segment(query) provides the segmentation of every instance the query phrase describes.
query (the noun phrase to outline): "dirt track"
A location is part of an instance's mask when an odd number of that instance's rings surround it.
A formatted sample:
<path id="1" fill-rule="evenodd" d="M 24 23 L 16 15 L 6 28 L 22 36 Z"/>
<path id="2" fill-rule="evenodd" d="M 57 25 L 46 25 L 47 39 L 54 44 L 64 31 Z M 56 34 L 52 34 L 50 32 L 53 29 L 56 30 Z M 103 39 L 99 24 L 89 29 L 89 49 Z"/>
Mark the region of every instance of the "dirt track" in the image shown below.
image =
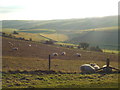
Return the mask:
<path id="1" fill-rule="evenodd" d="M 112 54 L 97 52 L 89 52 L 81 50 L 71 49 L 55 46 L 43 44 L 35 43 L 28 41 L 24 41 L 12 39 L 6 38 L 2 38 L 2 55 L 4 56 L 8 56 L 23 57 L 37 57 L 43 59 L 48 59 L 48 55 L 53 53 L 55 52 L 59 54 L 64 51 L 67 53 L 66 56 L 62 56 L 60 55 L 56 57 L 51 57 L 57 59 L 72 60 L 104 60 L 108 57 L 110 57 L 111 61 L 114 61 L 112 60 L 116 61 L 118 60 L 118 56 L 116 54 Z M 78 57 L 74 55 L 77 53 L 81 53 L 82 55 L 82 57 Z M 15 47 L 18 47 L 18 50 L 16 51 L 11 49 Z M 9 42 L 13 43 L 13 46 L 12 46 L 7 42 Z M 31 47 L 28 46 L 30 43 Z"/>

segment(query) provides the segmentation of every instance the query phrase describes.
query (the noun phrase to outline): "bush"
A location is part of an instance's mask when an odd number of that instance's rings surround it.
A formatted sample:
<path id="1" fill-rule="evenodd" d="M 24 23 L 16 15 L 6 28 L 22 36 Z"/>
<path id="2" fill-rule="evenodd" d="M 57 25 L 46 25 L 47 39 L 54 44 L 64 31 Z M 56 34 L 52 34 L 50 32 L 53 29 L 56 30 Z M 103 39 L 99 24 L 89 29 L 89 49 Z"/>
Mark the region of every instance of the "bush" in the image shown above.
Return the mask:
<path id="1" fill-rule="evenodd" d="M 20 34 L 18 32 L 14 31 L 13 30 L 13 34 Z"/>
<path id="2" fill-rule="evenodd" d="M 90 50 L 93 51 L 103 52 L 102 49 L 99 48 L 99 46 L 95 46 L 97 47 L 90 47 Z"/>
<path id="3" fill-rule="evenodd" d="M 84 49 L 86 49 L 90 46 L 88 45 L 90 44 L 86 43 L 83 42 L 79 44 L 79 48 L 80 47 Z"/>
<path id="4" fill-rule="evenodd" d="M 32 38 L 29 38 L 29 41 L 32 41 Z"/>
<path id="5" fill-rule="evenodd" d="M 54 41 L 52 40 L 47 41 L 49 40 L 45 41 L 45 44 L 54 44 Z"/>

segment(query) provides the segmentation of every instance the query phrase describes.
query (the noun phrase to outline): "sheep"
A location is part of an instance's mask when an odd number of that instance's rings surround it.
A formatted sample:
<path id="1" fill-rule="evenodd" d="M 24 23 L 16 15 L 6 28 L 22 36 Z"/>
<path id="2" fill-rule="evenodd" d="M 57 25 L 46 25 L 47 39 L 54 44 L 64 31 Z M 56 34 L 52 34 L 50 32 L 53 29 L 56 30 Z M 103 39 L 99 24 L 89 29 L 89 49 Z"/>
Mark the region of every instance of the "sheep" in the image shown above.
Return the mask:
<path id="1" fill-rule="evenodd" d="M 95 73 L 95 68 L 89 64 L 83 64 L 80 68 L 81 72 L 84 73 Z"/>
<path id="2" fill-rule="evenodd" d="M 31 44 L 27 45 L 30 47 L 31 47 Z"/>
<path id="3" fill-rule="evenodd" d="M 66 55 L 66 52 L 62 52 L 61 55 Z"/>
<path id="4" fill-rule="evenodd" d="M 54 56 L 58 56 L 58 53 L 53 53 L 52 55 Z"/>
<path id="5" fill-rule="evenodd" d="M 76 52 L 76 56 L 81 57 L 81 54 L 77 53 Z"/>
<path id="6" fill-rule="evenodd" d="M 17 47 L 13 47 L 15 48 L 12 48 L 12 50 L 16 50 L 17 52 L 18 48 Z"/>
<path id="7" fill-rule="evenodd" d="M 101 68 L 97 65 L 98 64 L 92 63 L 89 64 L 95 68 L 95 70 L 97 70 Z"/>
<path id="8" fill-rule="evenodd" d="M 8 42 L 12 47 L 13 45 L 13 43 L 9 42 Z"/>

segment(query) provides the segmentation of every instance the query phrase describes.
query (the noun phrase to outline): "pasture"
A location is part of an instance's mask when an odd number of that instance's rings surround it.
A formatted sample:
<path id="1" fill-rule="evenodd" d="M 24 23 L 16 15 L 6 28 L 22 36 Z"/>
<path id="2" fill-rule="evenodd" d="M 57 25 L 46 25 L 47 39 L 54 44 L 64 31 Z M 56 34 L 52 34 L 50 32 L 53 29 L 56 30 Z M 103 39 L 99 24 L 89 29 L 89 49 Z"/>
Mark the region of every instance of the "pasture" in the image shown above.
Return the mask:
<path id="1" fill-rule="evenodd" d="M 7 38 L 2 38 L 3 40 L 3 49 L 2 54 L 3 52 L 2 61 L 2 87 L 5 88 L 118 88 L 118 78 L 119 74 L 115 73 L 111 74 L 98 74 L 100 73 L 92 74 L 81 74 L 80 67 L 82 64 L 89 63 L 95 63 L 99 65 L 101 67 L 105 64 L 106 64 L 105 60 L 109 57 L 111 62 L 110 63 L 111 66 L 118 68 L 118 54 L 104 53 L 100 52 L 96 52 L 81 50 L 74 49 L 62 47 L 51 45 L 47 45 L 39 43 L 27 41 L 18 40 Z M 51 68 L 49 72 L 48 68 L 48 55 L 53 53 L 56 52 L 60 55 L 51 58 Z M 13 43 L 15 47 L 19 47 L 17 51 L 11 51 L 11 47 L 8 42 L 9 42 Z M 76 57 L 74 54 L 77 53 L 81 53 L 83 57 Z M 63 52 L 65 50 L 66 54 L 65 56 L 61 56 L 60 53 Z M 28 46 L 30 43 L 31 47 Z"/>
<path id="2" fill-rule="evenodd" d="M 4 56 L 3 59 L 3 66 L 2 64 L 3 69 L 2 80 L 3 80 L 2 85 L 3 88 L 118 88 L 118 76 L 119 74 L 98 74 L 80 74 L 80 65 L 84 64 L 85 63 L 96 62 L 94 61 L 75 60 L 61 60 L 55 59 L 51 60 L 51 71 L 48 70 L 48 60 L 46 60 L 38 58 L 30 58 L 16 57 Z M 104 61 L 96 61 L 97 64 L 102 67 L 105 63 Z M 114 61 L 112 61 L 111 64 L 113 66 L 118 66 L 118 63 Z"/>
<path id="3" fill-rule="evenodd" d="M 8 72 L 4 74 L 3 75 L 3 88 L 118 88 L 118 74 L 109 74 L 103 75 L 99 74 L 95 74 L 87 75 L 89 74 L 84 75 L 78 74 L 61 74 L 58 72 L 57 72 L 54 74 L 49 74 L 39 73 L 39 71 L 35 73 L 26 72 L 22 72 L 16 73 Z"/>

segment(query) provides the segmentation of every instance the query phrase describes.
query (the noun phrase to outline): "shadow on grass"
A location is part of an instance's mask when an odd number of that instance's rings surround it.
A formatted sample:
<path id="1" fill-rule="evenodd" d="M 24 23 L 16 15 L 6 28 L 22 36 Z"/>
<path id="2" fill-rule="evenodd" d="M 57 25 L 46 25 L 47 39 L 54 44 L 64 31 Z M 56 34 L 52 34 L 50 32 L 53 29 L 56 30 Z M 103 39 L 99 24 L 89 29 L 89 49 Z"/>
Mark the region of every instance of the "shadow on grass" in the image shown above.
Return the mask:
<path id="1" fill-rule="evenodd" d="M 34 74 L 38 75 L 49 74 L 84 74 L 84 73 L 70 72 L 54 71 L 52 70 L 48 71 L 50 70 L 42 70 L 28 71 L 25 70 L 23 71 L 18 70 L 14 71 L 8 70 L 10 71 L 2 72 L 2 74 L 18 74 L 16 73 L 25 74 Z M 101 71 L 100 72 L 92 73 L 93 74 L 115 74 L 120 73 L 120 72 L 114 71 L 110 73 L 105 73 Z"/>

